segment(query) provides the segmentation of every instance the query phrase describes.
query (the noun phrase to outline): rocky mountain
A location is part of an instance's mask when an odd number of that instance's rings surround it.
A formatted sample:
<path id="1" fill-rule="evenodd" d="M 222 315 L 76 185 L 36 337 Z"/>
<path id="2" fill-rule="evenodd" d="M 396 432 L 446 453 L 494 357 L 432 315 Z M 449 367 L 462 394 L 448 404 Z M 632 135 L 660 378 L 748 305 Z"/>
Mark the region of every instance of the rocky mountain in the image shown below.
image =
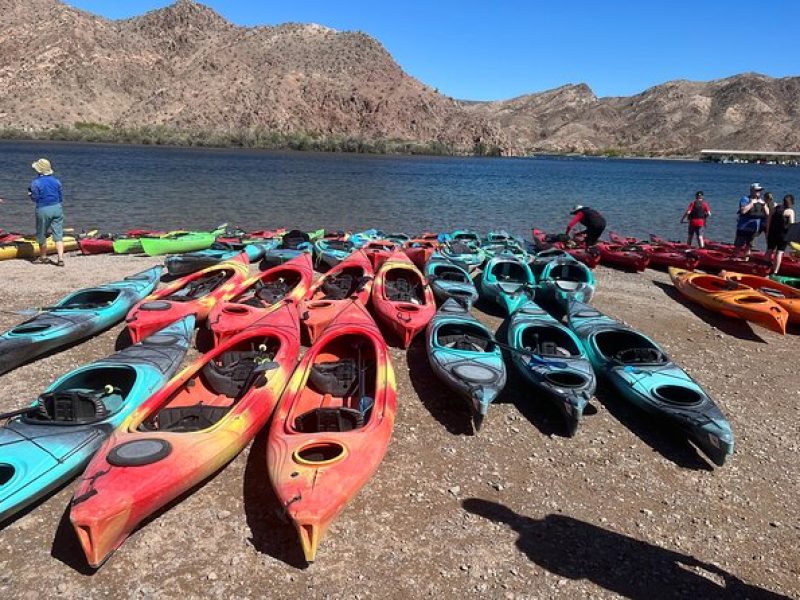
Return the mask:
<path id="1" fill-rule="evenodd" d="M 276 132 L 283 135 L 342 136 L 367 140 L 406 140 L 462 152 L 497 147 L 508 153 L 621 151 L 657 154 L 691 154 L 704 147 L 743 149 L 796 149 L 800 143 L 800 78 L 776 79 L 749 73 L 709 83 L 676 81 L 657 86 L 631 97 L 599 98 L 584 83 L 498 102 L 465 102 L 453 100 L 406 74 L 377 40 L 359 32 L 341 32 L 317 25 L 288 24 L 269 27 L 238 27 L 194 0 L 180 0 L 168 7 L 126 20 L 108 20 L 73 8 L 57 0 L 0 0 L 0 130 L 22 130 L 30 134 L 81 123 L 95 123 L 115 129 L 155 126 L 182 131 L 225 132 Z"/>

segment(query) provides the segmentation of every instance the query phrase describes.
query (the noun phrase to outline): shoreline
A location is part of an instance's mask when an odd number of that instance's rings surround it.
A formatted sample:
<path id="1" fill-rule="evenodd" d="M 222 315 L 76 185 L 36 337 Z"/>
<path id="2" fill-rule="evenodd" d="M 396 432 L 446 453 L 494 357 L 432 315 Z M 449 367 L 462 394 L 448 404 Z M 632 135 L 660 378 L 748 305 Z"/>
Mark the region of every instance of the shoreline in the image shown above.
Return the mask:
<path id="1" fill-rule="evenodd" d="M 448 597 L 472 595 L 499 598 L 677 595 L 704 597 L 740 596 L 780 598 L 800 595 L 800 558 L 795 550 L 800 521 L 794 508 L 800 489 L 796 411 L 796 333 L 784 336 L 717 317 L 673 298 L 667 274 L 652 270 L 631 274 L 598 267 L 595 307 L 654 338 L 712 395 L 732 423 L 737 450 L 724 467 L 712 470 L 680 436 L 600 390 L 575 438 L 561 437 L 560 416 L 511 378 L 477 437 L 467 431 L 468 412 L 431 374 L 420 338 L 406 351 L 390 348 L 398 384 L 398 412 L 389 452 L 374 477 L 338 517 L 322 543 L 316 564 L 304 566 L 295 531 L 279 518 L 266 475 L 264 438 L 260 437 L 214 477 L 133 534 L 100 570 L 89 576 L 65 513 L 75 484 L 69 484 L 0 529 L 0 546 L 4 547 L 0 591 L 8 597 L 192 597 Z M 159 262 L 148 257 L 71 254 L 64 269 L 34 266 L 24 260 L 0 261 L 1 330 L 24 320 L 12 311 L 49 304 L 75 289 L 121 278 Z M 23 406 L 59 374 L 111 353 L 122 328 L 119 324 L 107 332 L 1 376 L 5 392 L 0 411 Z M 476 316 L 496 331 L 500 318 L 477 311 Z M 355 568 L 368 556 L 369 568 Z"/>

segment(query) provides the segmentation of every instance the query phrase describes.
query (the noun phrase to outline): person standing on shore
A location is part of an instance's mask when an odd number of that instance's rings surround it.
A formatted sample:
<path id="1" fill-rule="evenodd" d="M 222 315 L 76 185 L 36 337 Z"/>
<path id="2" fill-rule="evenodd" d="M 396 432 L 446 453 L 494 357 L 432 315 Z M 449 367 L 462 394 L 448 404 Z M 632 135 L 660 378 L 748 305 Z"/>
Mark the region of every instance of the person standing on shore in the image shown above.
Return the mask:
<path id="1" fill-rule="evenodd" d="M 737 256 L 744 247 L 744 256 L 745 260 L 749 259 L 754 239 L 762 230 L 765 225 L 765 221 L 769 218 L 769 210 L 765 202 L 761 197 L 762 187 L 758 182 L 750 185 L 750 194 L 741 198 L 739 204 L 736 235 L 734 245 Z"/>
<path id="2" fill-rule="evenodd" d="M 62 183 L 55 177 L 50 161 L 45 158 L 40 158 L 31 165 L 37 176 L 31 183 L 29 190 L 30 197 L 36 204 L 36 235 L 40 250 L 40 255 L 33 262 L 37 264 L 48 264 L 46 245 L 48 231 L 51 229 L 56 246 L 58 258 L 56 266 L 64 267 L 63 220 L 63 213 L 62 204 L 63 200 Z"/>
<path id="3" fill-rule="evenodd" d="M 568 236 L 572 228 L 579 224 L 584 225 L 586 237 L 585 240 L 587 247 L 595 245 L 604 231 L 606 226 L 606 220 L 597 210 L 577 204 L 570 212 L 573 217 L 567 226 L 566 233 Z"/>
<path id="4" fill-rule="evenodd" d="M 787 245 L 786 234 L 793 223 L 795 223 L 794 200 L 793 195 L 789 194 L 783 198 L 783 203 L 775 208 L 769 219 L 769 224 L 767 230 L 767 250 L 766 257 L 772 264 L 771 272 L 777 274 L 779 270 L 784 252 Z M 775 256 L 773 260 L 773 252 Z"/>
<path id="5" fill-rule="evenodd" d="M 683 223 L 688 219 L 689 220 L 687 245 L 691 246 L 693 238 L 697 237 L 699 248 L 704 248 L 704 239 L 703 234 L 707 218 L 712 214 L 709 206 L 704 199 L 704 194 L 701 190 L 695 193 L 695 200 L 690 203 L 680 222 Z"/>

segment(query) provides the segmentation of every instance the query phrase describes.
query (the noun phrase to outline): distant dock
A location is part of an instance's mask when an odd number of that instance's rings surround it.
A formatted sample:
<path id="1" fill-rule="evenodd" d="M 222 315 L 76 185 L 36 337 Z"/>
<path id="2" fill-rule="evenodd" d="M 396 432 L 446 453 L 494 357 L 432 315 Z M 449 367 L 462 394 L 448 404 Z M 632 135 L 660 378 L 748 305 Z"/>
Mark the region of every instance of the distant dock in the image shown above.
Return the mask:
<path id="1" fill-rule="evenodd" d="M 741 163 L 770 164 L 792 166 L 800 166 L 800 151 L 796 152 L 776 151 L 744 150 L 704 149 L 700 151 L 700 160 L 723 163 Z"/>

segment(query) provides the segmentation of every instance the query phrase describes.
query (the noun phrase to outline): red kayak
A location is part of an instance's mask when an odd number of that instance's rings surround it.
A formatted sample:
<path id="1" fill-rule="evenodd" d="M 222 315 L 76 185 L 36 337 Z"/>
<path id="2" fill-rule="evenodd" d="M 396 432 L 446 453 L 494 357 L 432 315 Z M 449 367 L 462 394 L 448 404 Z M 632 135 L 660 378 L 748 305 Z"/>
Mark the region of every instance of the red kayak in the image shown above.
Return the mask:
<path id="1" fill-rule="evenodd" d="M 7 232 L 3 230 L 0 230 L 0 243 L 10 243 L 21 239 L 26 236 L 20 234 L 11 232 Z M 33 235 L 29 237 L 34 237 Z"/>
<path id="2" fill-rule="evenodd" d="M 106 237 L 91 237 L 78 239 L 78 242 L 81 252 L 85 255 L 109 253 L 113 253 L 113 244 L 114 238 L 108 234 Z"/>
<path id="3" fill-rule="evenodd" d="M 242 331 L 258 324 L 275 309 L 288 300 L 297 304 L 307 295 L 313 279 L 313 269 L 310 255 L 306 253 L 302 254 L 280 265 L 273 267 L 246 280 L 235 289 L 229 301 L 222 302 L 211 309 L 208 316 L 208 327 L 212 332 L 216 346 Z"/>
<path id="4" fill-rule="evenodd" d="M 173 322 L 190 314 L 194 314 L 198 323 L 205 320 L 212 309 L 216 304 L 230 299 L 239 285 L 244 282 L 249 273 L 249 263 L 246 253 L 241 253 L 237 257 L 183 277 L 156 291 L 134 306 L 128 314 L 126 320 L 132 341 L 136 343 Z"/>
<path id="5" fill-rule="evenodd" d="M 649 245 L 642 247 L 644 253 L 649 257 L 649 267 L 668 269 L 671 266 L 690 271 L 692 271 L 698 267 L 699 263 L 699 257 L 694 251 L 688 250 L 676 250 L 661 246 Z"/>
<path id="6" fill-rule="evenodd" d="M 630 271 L 639 272 L 644 271 L 649 263 L 649 258 L 643 251 L 631 246 L 626 246 L 614 244 L 599 243 L 600 259 L 602 264 Z"/>
<path id="7" fill-rule="evenodd" d="M 427 262 L 440 246 L 439 242 L 421 238 L 417 238 L 409 241 L 404 244 L 403 251 L 420 271 L 424 271 Z"/>
<path id="8" fill-rule="evenodd" d="M 730 253 L 713 250 L 707 249 L 699 249 L 695 251 L 699 259 L 699 268 L 709 272 L 729 271 L 756 275 L 765 276 L 769 273 L 770 267 L 767 263 L 755 260 L 743 260 L 739 258 L 733 258 Z"/>
<path id="9" fill-rule="evenodd" d="M 625 237 L 615 232 L 609 232 L 609 238 L 613 244 L 622 245 L 629 245 L 636 244 L 640 241 L 634 237 Z"/>
<path id="10" fill-rule="evenodd" d="M 377 273 L 372 291 L 372 306 L 380 321 L 394 332 L 404 348 L 408 348 L 415 335 L 425 328 L 436 312 L 436 305 L 432 291 L 422 274 L 402 251 L 397 251 L 386 260 Z"/>
<path id="11" fill-rule="evenodd" d="M 370 261 L 366 254 L 360 250 L 356 250 L 312 284 L 300 308 L 301 319 L 312 344 L 345 306 L 350 305 L 354 299 L 366 307 L 369 300 L 375 275 Z"/>
<path id="12" fill-rule="evenodd" d="M 371 262 L 373 270 L 377 271 L 386 259 L 393 253 L 399 249 L 399 245 L 393 241 L 387 240 L 371 240 L 361 247 L 361 249 Z"/>

